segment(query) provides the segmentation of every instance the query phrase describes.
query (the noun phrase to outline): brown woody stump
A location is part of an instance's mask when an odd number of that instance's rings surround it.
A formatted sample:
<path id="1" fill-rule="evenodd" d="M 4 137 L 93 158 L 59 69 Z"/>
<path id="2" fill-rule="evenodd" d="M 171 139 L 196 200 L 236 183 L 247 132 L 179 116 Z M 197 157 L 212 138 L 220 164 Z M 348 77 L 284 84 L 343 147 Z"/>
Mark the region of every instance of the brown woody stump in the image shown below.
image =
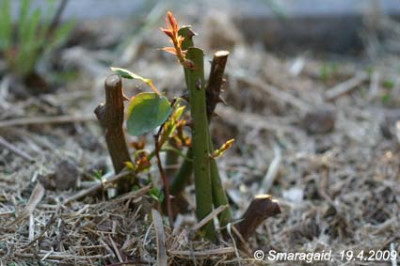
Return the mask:
<path id="1" fill-rule="evenodd" d="M 206 90 L 207 111 L 207 115 L 209 120 L 213 114 L 217 104 L 222 101 L 220 94 L 221 94 L 221 89 L 224 82 L 223 77 L 229 53 L 228 51 L 222 51 L 217 51 L 214 55 L 212 62 L 210 71 L 208 84 Z"/>
<path id="2" fill-rule="evenodd" d="M 281 209 L 277 201 L 272 199 L 270 195 L 257 195 L 252 201 L 243 216 L 240 222 L 236 226 L 236 227 L 240 234 L 242 239 L 240 240 L 247 240 L 255 231 L 258 226 L 267 219 L 281 213 Z"/>
<path id="3" fill-rule="evenodd" d="M 107 77 L 105 81 L 105 91 L 106 99 L 105 104 L 101 104 L 95 109 L 95 113 L 102 127 L 103 127 L 108 150 L 112 161 L 115 172 L 117 174 L 125 168 L 127 162 L 132 162 L 127 147 L 123 128 L 124 114 L 124 96 L 122 90 L 122 82 L 119 75 L 114 74 Z M 130 191 L 132 186 L 136 181 L 134 176 L 129 175 L 117 181 L 117 189 L 119 194 L 125 193 Z"/>

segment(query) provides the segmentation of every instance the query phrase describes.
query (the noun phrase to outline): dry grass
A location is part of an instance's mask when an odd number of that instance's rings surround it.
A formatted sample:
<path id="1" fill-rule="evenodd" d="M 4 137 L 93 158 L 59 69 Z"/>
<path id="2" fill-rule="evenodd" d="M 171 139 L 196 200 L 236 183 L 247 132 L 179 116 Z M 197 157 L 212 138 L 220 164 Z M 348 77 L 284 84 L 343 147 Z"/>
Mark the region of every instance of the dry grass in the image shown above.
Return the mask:
<path id="1" fill-rule="evenodd" d="M 301 252 L 332 250 L 334 258 L 330 265 L 342 265 L 338 252 L 343 250 L 364 251 L 390 249 L 391 242 L 400 254 L 400 158 L 399 129 L 394 124 L 400 119 L 399 98 L 398 62 L 392 56 L 363 66 L 355 60 L 343 60 L 336 62 L 339 70 L 321 78 L 321 71 L 328 63 L 309 56 L 301 56 L 292 60 L 280 58 L 238 43 L 232 50 L 227 69 L 227 84 L 225 98 L 230 106 L 219 106 L 213 128 L 214 141 L 221 143 L 232 136 L 237 139 L 235 146 L 220 159 L 221 175 L 230 197 L 236 218 L 240 218 L 254 194 L 268 192 L 281 203 L 282 215 L 268 220 L 247 243 L 253 249 Z M 255 263 L 252 255 L 237 251 L 230 240 L 216 245 L 200 240 L 191 229 L 195 225 L 194 211 L 178 216 L 173 233 L 165 226 L 162 241 L 158 241 L 150 213 L 154 204 L 145 193 L 149 188 L 110 200 L 105 200 L 106 192 L 64 204 L 64 200 L 96 184 L 92 171 L 109 167 L 106 148 L 97 124 L 90 119 L 93 109 L 102 98 L 102 89 L 98 81 L 84 78 L 51 95 L 16 99 L 3 88 L 0 97 L 0 126 L 0 134 L 5 140 L 35 159 L 32 163 L 6 147 L 0 150 L 0 264 L 16 263 L 20 265 L 28 265 L 40 261 L 48 265 L 123 265 L 118 263 L 127 262 L 131 265 L 155 264 L 157 259 L 157 245 L 165 245 L 168 261 L 177 265 L 209 263 L 215 265 L 247 265 Z M 47 188 L 41 201 L 23 218 L 19 219 L 38 180 L 46 180 L 54 185 L 51 174 L 57 172 L 57 164 L 65 159 L 71 160 L 79 172 L 78 187 L 63 191 L 55 191 Z M 154 63 L 154 49 L 148 49 L 135 62 L 143 71 L 147 69 L 159 88 L 168 90 L 168 94 L 175 94 L 172 88 L 182 89 L 182 76 L 178 67 L 171 67 L 172 60 L 161 57 Z M 335 127 L 331 133 L 308 134 L 303 120 L 307 113 L 327 108 L 335 114 Z M 327 101 L 325 91 L 357 76 L 366 67 L 373 67 L 374 73 L 379 73 L 379 81 L 366 77 L 347 92 Z M 6 119 L 66 116 L 72 119 L 59 124 L 47 123 L 45 119 L 30 125 L 7 125 Z M 185 195 L 189 202 L 189 208 L 193 211 L 192 185 Z M 395 80 L 395 86 L 390 90 L 383 86 L 384 80 Z M 155 184 L 159 184 L 156 168 L 149 170 Z M 292 71 L 296 63 L 301 63 L 300 71 Z M 383 103 L 381 98 L 387 94 L 392 97 Z M 127 84 L 128 93 L 138 89 Z M 157 219 L 157 233 L 163 232 Z M 322 128 L 326 118 L 316 124 Z M 83 117 L 85 121 L 75 121 L 76 117 Z M 377 265 L 372 261 L 362 265 Z"/>

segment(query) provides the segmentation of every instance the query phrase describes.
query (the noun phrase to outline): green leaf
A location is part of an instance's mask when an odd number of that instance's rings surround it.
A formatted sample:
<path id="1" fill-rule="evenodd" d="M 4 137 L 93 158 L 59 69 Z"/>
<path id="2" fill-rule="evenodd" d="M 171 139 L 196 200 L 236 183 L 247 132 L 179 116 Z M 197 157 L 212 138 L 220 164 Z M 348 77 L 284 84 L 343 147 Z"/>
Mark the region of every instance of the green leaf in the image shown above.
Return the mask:
<path id="1" fill-rule="evenodd" d="M 175 103 L 174 109 L 171 111 L 172 113 L 169 117 L 167 121 L 165 123 L 163 131 L 164 131 L 161 137 L 160 143 L 164 143 L 168 137 L 169 139 L 175 130 L 177 126 L 177 123 L 185 108 L 185 106 L 179 106 L 179 103 Z"/>
<path id="2" fill-rule="evenodd" d="M 140 135 L 149 132 L 153 130 L 157 127 L 164 123 L 169 116 L 171 112 L 171 108 L 170 103 L 165 96 L 158 95 L 155 93 L 140 93 L 131 99 L 127 109 L 127 125 L 128 133 L 134 136 Z"/>
<path id="3" fill-rule="evenodd" d="M 157 202 L 162 203 L 162 202 L 164 199 L 164 194 L 162 190 L 158 190 L 157 188 L 153 187 L 148 193 L 150 197 L 157 201 Z"/>
<path id="4" fill-rule="evenodd" d="M 153 91 L 159 95 L 160 95 L 159 91 L 157 89 L 154 85 L 151 79 L 148 79 L 134 73 L 126 69 L 115 67 L 111 67 L 111 70 L 119 75 L 123 78 L 130 79 L 134 79 L 139 80 L 147 84 Z"/>
<path id="5" fill-rule="evenodd" d="M 102 180 L 102 176 L 103 176 L 102 170 L 94 170 L 93 175 L 95 179 L 100 181 Z"/>
<path id="6" fill-rule="evenodd" d="M 135 169 L 135 167 L 132 162 L 127 161 L 126 163 L 125 161 L 125 165 L 127 169 L 127 170 L 132 171 L 136 170 Z"/>
<path id="7" fill-rule="evenodd" d="M 136 79 L 141 81 L 145 83 L 148 83 L 149 80 L 138 75 L 126 69 L 115 67 L 111 67 L 111 70 L 116 73 L 120 75 L 122 78 L 131 79 Z"/>

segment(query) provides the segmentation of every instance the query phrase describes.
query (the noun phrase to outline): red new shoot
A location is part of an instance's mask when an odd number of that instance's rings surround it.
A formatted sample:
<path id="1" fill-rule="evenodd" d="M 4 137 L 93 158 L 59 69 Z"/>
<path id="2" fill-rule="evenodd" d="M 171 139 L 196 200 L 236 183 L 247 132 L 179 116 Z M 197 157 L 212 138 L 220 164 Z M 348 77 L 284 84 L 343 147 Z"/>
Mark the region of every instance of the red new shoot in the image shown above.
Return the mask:
<path id="1" fill-rule="evenodd" d="M 184 41 L 184 37 L 179 35 L 178 32 L 179 30 L 177 22 L 175 18 L 172 13 L 173 12 L 168 11 L 167 16 L 165 20 L 166 28 L 160 28 L 160 30 L 166 34 L 170 39 L 170 41 L 173 45 L 173 47 L 165 47 L 160 50 L 162 50 L 175 55 L 180 63 L 181 64 L 185 67 L 189 67 L 191 66 L 190 61 L 186 60 L 185 57 L 187 51 L 183 50 L 182 47 L 182 42 Z"/>

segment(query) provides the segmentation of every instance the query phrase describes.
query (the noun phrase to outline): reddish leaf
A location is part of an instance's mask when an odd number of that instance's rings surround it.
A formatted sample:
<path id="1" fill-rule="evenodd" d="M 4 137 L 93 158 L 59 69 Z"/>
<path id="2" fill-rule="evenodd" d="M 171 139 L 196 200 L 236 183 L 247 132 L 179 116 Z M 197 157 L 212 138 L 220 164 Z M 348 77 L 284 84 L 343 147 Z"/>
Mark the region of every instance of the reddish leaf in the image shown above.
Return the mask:
<path id="1" fill-rule="evenodd" d="M 178 25 L 176 20 L 171 11 L 168 11 L 167 13 L 168 19 L 173 31 L 177 32 L 178 30 Z"/>
<path id="2" fill-rule="evenodd" d="M 160 30 L 164 33 L 170 38 L 172 38 L 170 39 L 174 38 L 173 32 L 169 29 L 160 28 Z"/>
<path id="3" fill-rule="evenodd" d="M 170 53 L 174 55 L 176 55 L 176 49 L 173 47 L 165 47 L 160 50 Z"/>

